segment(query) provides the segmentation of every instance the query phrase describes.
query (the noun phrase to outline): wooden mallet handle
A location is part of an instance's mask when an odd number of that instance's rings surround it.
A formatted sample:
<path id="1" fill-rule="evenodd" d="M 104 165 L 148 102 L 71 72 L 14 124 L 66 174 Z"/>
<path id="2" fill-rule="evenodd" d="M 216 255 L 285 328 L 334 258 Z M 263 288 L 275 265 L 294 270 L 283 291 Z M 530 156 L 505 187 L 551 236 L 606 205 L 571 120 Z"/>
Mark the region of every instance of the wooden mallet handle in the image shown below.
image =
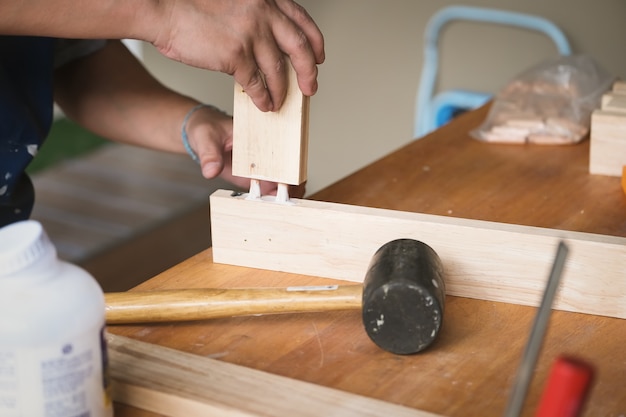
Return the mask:
<path id="1" fill-rule="evenodd" d="M 105 294 L 106 312 L 106 321 L 110 324 L 185 321 L 200 320 L 247 315 L 307 312 L 354 309 L 360 309 L 362 304 L 362 285 L 348 285 L 346 286 L 322 286 L 275 288 L 207 289 L 160 290 L 156 291 L 134 291 Z"/>

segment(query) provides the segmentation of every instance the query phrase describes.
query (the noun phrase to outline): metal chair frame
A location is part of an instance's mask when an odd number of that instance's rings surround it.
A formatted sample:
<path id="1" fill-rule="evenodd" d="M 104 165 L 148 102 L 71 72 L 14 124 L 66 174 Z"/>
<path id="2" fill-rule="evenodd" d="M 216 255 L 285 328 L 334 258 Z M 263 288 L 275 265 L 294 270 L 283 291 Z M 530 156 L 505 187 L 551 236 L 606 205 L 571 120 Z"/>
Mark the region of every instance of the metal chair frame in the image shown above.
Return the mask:
<path id="1" fill-rule="evenodd" d="M 565 35 L 555 24 L 547 19 L 533 15 L 487 8 L 464 6 L 451 6 L 442 9 L 429 19 L 425 32 L 423 64 L 416 100 L 414 123 L 414 137 L 421 137 L 450 120 L 457 111 L 476 108 L 484 104 L 491 98 L 490 94 L 467 90 L 457 89 L 442 92 L 433 97 L 438 72 L 439 56 L 438 43 L 440 34 L 445 26 L 452 21 L 457 20 L 491 23 L 528 29 L 543 33 L 553 41 L 561 55 L 568 55 L 572 54 L 570 45 Z"/>

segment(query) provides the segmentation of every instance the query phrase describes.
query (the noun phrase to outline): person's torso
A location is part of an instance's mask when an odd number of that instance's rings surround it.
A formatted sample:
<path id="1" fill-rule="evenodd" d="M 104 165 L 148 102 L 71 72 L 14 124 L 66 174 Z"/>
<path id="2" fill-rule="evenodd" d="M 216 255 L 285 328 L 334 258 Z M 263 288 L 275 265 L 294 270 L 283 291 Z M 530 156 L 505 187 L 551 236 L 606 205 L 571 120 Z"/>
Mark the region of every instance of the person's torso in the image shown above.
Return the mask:
<path id="1" fill-rule="evenodd" d="M 52 83 L 55 39 L 50 38 L 11 36 L 0 36 L 0 226 L 22 218 L 27 218 L 32 208 L 32 187 L 29 180 L 24 178 L 24 171 L 46 138 L 52 122 L 53 112 L 53 90 Z"/>

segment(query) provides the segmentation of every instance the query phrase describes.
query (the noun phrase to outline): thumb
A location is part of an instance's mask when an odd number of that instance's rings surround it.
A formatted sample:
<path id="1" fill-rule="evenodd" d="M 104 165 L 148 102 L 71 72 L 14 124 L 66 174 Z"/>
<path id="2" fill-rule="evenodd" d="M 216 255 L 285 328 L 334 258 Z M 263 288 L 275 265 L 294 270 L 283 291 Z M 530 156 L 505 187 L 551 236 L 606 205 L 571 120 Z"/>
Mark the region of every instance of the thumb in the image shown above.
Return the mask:
<path id="1" fill-rule="evenodd" d="M 221 173 L 224 168 L 224 157 L 223 155 L 225 151 L 224 147 L 211 141 L 204 141 L 198 144 L 197 154 L 200 161 L 200 164 L 203 177 L 210 179 L 214 178 L 221 174 Z"/>

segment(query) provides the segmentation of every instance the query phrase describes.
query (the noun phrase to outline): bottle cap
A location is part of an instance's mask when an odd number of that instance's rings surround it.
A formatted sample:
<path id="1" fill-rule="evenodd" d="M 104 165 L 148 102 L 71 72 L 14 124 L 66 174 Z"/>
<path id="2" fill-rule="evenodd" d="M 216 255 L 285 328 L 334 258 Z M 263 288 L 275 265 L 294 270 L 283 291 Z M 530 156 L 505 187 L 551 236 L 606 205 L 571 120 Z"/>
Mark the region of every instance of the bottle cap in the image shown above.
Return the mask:
<path id="1" fill-rule="evenodd" d="M 5 275 L 9 275 L 30 266 L 45 256 L 56 255 L 56 250 L 45 231 L 40 223 L 34 220 L 27 220 L 14 223 L 0 228 L 0 276 Z"/>

